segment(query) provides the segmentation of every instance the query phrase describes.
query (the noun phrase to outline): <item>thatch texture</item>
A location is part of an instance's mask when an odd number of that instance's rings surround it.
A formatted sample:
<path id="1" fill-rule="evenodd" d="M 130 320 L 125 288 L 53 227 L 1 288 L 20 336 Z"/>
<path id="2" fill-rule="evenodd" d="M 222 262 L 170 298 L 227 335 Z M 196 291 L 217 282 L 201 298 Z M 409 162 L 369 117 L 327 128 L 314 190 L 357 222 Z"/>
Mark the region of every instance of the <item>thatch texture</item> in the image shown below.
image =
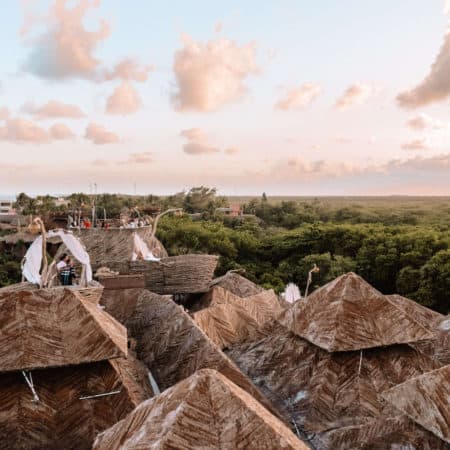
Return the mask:
<path id="1" fill-rule="evenodd" d="M 383 394 L 384 399 L 385 399 L 412 419 L 426 429 L 430 431 L 443 440 L 450 444 L 450 365 L 444 367 L 408 380 L 403 383 L 392 388 Z"/>
<path id="2" fill-rule="evenodd" d="M 273 407 L 261 393 L 241 372 L 235 365 L 202 331 L 185 311 L 168 297 L 156 295 L 147 291 L 142 291 L 138 298 L 133 315 L 126 323 L 129 334 L 136 342 L 136 355 L 151 371 L 161 390 L 168 388 L 203 368 L 211 368 L 220 372 L 243 389 L 252 395 L 265 406 L 273 412 Z"/>
<path id="3" fill-rule="evenodd" d="M 0 450 L 7 450 L 62 450 L 78 450 L 91 449 L 92 443 L 96 435 L 122 419 L 137 406 L 140 401 L 148 397 L 143 389 L 123 372 L 133 363 L 128 360 L 124 369 L 122 361 L 116 360 L 114 364 L 116 368 L 121 366 L 121 371 L 117 371 L 110 362 L 105 361 L 70 367 L 32 371 L 34 385 L 40 401 L 33 402 L 33 396 L 24 379 L 21 372 L 12 372 L 0 374 Z M 80 399 L 80 397 L 107 393 L 121 391 L 115 394 L 89 399 Z"/>
<path id="4" fill-rule="evenodd" d="M 260 293 L 264 290 L 264 289 L 242 276 L 235 272 L 229 272 L 224 275 L 215 279 L 211 283 L 211 287 L 215 286 L 219 286 L 228 291 L 240 297 L 246 297 Z"/>
<path id="5" fill-rule="evenodd" d="M 345 427 L 329 431 L 325 433 L 316 435 L 313 440 L 315 449 L 364 450 L 383 450 L 387 449 L 394 450 L 449 450 L 450 446 L 438 438 L 428 431 L 419 426 L 404 415 L 396 417 L 383 417 L 372 420 L 364 425 Z"/>
<path id="6" fill-rule="evenodd" d="M 82 291 L 72 288 L 27 289 L 25 285 L 18 285 L 22 287 L 0 289 L 0 372 L 71 365 L 127 356 L 127 330 L 95 304 L 96 291 L 92 294 L 94 298 L 85 297 Z"/>
<path id="7" fill-rule="evenodd" d="M 94 443 L 94 450 L 134 450 L 147 448 L 170 449 L 215 449 L 219 450 L 250 449 L 282 450 L 295 449 L 300 450 L 308 448 L 295 437 L 289 429 L 244 391 L 214 370 L 205 369 L 197 372 L 189 378 L 181 382 L 157 397 L 142 403 L 126 418 L 101 434 Z"/>
<path id="8" fill-rule="evenodd" d="M 92 268 L 94 272 L 103 265 L 109 267 L 114 263 L 119 263 L 131 260 L 134 249 L 134 233 L 137 233 L 144 241 L 150 249 L 158 249 L 160 257 L 167 257 L 167 253 L 160 241 L 155 238 L 151 238 L 152 232 L 150 227 L 141 227 L 143 228 L 125 229 L 110 229 L 106 230 L 102 228 L 83 229 L 79 230 L 73 230 L 74 235 L 78 237 L 84 245 L 90 256 Z M 69 253 L 66 247 L 62 244 L 56 255 L 56 259 L 63 253 Z"/>
<path id="9" fill-rule="evenodd" d="M 123 261 L 122 263 L 110 264 L 109 267 L 121 274 L 144 274 L 145 282 L 145 286 L 151 291 L 162 295 L 169 294 L 203 293 L 208 291 L 210 283 L 217 265 L 218 257 L 213 255 L 197 254 L 190 254 L 164 258 L 160 262 L 146 261 Z"/>
<path id="10" fill-rule="evenodd" d="M 205 295 L 201 302 L 209 306 L 192 314 L 193 318 L 199 326 L 212 341 L 222 349 L 234 343 L 255 340 L 262 335 L 259 330 L 268 322 L 274 320 L 283 310 L 276 295 L 273 290 L 267 290 L 251 296 L 242 298 L 221 287 L 216 285 Z"/>
<path id="11" fill-rule="evenodd" d="M 404 343 L 408 343 L 433 338 L 432 333 L 395 304 L 354 273 L 347 273 L 315 291 L 307 299 L 296 302 L 286 317 L 285 325 L 296 334 L 304 338 L 318 346 L 331 352 L 342 351 L 350 351 Z"/>

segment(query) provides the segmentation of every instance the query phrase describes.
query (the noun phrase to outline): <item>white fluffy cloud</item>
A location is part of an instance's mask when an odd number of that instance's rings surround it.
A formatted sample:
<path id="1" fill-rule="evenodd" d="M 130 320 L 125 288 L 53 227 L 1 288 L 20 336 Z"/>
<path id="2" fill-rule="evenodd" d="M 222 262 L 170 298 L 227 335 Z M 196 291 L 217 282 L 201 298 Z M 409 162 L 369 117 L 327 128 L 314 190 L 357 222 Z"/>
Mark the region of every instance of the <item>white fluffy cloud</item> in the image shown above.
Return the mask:
<path id="1" fill-rule="evenodd" d="M 97 31 L 88 31 L 84 24 L 85 17 L 88 11 L 99 6 L 100 0 L 78 0 L 73 7 L 67 6 L 68 0 L 55 0 L 44 20 L 37 21 L 28 20 L 23 29 L 23 35 L 28 36 L 32 30 L 44 26 L 45 31 L 36 38 L 32 37 L 27 43 L 32 47 L 24 65 L 24 69 L 40 77 L 48 79 L 81 78 L 96 79 L 101 62 L 94 55 L 97 46 L 110 35 L 110 27 L 106 21 L 100 19 Z"/>
<path id="2" fill-rule="evenodd" d="M 51 137 L 47 130 L 36 125 L 32 122 L 21 118 L 15 118 L 13 119 L 7 119 L 4 127 L 0 127 L 0 140 L 4 140 L 14 142 L 30 143 L 41 144 L 50 142 Z"/>
<path id="3" fill-rule="evenodd" d="M 407 150 L 417 151 L 426 150 L 430 150 L 431 148 L 430 144 L 426 138 L 417 138 L 419 139 L 414 139 L 406 142 L 402 144 L 402 149 Z"/>
<path id="4" fill-rule="evenodd" d="M 183 48 L 175 53 L 173 68 L 177 85 L 177 91 L 172 97 L 175 108 L 180 111 L 194 110 L 199 111 L 214 111 L 229 103 L 239 100 L 246 91 L 245 80 L 251 75 L 257 73 L 256 56 L 256 49 L 254 43 L 240 46 L 234 42 L 226 39 L 211 40 L 205 44 L 197 42 L 187 35 L 183 35 Z"/>
<path id="5" fill-rule="evenodd" d="M 31 103 L 24 104 L 21 111 L 32 115 L 36 119 L 42 119 L 65 118 L 77 119 L 85 117 L 84 113 L 78 106 L 64 103 L 54 100 L 52 100 L 41 106 L 36 106 Z"/>
<path id="6" fill-rule="evenodd" d="M 89 123 L 86 129 L 85 138 L 93 142 L 94 144 L 99 145 L 115 143 L 118 143 L 120 140 L 118 135 L 105 129 L 106 128 L 102 126 L 94 123 Z"/>
<path id="7" fill-rule="evenodd" d="M 73 133 L 69 127 L 64 124 L 57 123 L 52 126 L 49 131 L 52 138 L 56 140 L 62 140 L 71 139 L 75 137 L 74 133 Z"/>
<path id="8" fill-rule="evenodd" d="M 282 110 L 288 110 L 295 109 L 304 108 L 308 106 L 312 103 L 321 95 L 322 89 L 320 85 L 311 83 L 307 83 L 295 88 L 289 89 L 283 98 L 282 98 L 275 104 L 275 108 Z"/>
<path id="9" fill-rule="evenodd" d="M 407 120 L 406 125 L 413 130 L 417 130 L 434 129 L 436 130 L 445 128 L 447 126 L 441 121 L 433 118 L 425 114 L 421 113 L 414 116 Z"/>
<path id="10" fill-rule="evenodd" d="M 190 155 L 198 155 L 211 154 L 218 153 L 220 150 L 216 147 L 210 144 L 206 135 L 202 129 L 196 128 L 192 128 L 190 129 L 182 130 L 179 135 L 183 137 L 188 141 L 183 145 L 183 151 Z"/>
<path id="11" fill-rule="evenodd" d="M 131 114 L 136 112 L 140 108 L 142 103 L 138 93 L 134 87 L 128 82 L 124 81 L 115 89 L 111 95 L 107 100 L 106 108 L 106 112 L 110 114 L 123 115 Z"/>
<path id="12" fill-rule="evenodd" d="M 340 110 L 345 110 L 355 106 L 361 105 L 378 92 L 379 88 L 371 84 L 356 82 L 349 86 L 340 97 L 336 100 L 335 107 Z"/>

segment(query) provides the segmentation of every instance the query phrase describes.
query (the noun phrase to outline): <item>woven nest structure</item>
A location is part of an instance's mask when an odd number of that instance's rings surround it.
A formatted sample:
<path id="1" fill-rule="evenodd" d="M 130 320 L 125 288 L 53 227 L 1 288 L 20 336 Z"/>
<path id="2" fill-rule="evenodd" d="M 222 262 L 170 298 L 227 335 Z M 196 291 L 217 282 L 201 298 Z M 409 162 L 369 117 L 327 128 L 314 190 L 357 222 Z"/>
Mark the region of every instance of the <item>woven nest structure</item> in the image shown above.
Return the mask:
<path id="1" fill-rule="evenodd" d="M 155 256 L 158 252 L 159 257 L 167 257 L 168 255 L 163 245 L 156 237 L 152 236 L 152 231 L 151 226 L 131 229 L 123 228 L 114 228 L 106 230 L 102 228 L 97 228 L 73 230 L 74 235 L 80 239 L 90 256 L 92 268 L 94 272 L 99 268 L 103 266 L 110 267 L 111 264 L 118 263 L 131 260 L 134 249 L 134 234 L 138 234 L 141 239 L 145 242 L 150 250 L 154 250 Z M 56 257 L 58 257 L 63 253 L 69 253 L 66 247 L 63 244 L 58 251 Z"/>
<path id="2" fill-rule="evenodd" d="M 242 370 L 282 412 L 286 420 L 291 422 L 319 449 L 387 448 L 377 446 L 381 443 L 408 448 L 446 448 L 438 438 L 409 419 L 392 405 L 380 399 L 383 391 L 439 367 L 438 361 L 407 344 L 432 337 L 433 324 L 420 324 L 356 275 L 350 272 L 313 293 L 305 300 L 298 302 L 262 331 L 266 335 L 257 342 L 234 345 L 226 352 Z"/>
<path id="3" fill-rule="evenodd" d="M 264 291 L 264 289 L 252 282 L 238 273 L 233 271 L 229 271 L 224 275 L 220 277 L 214 279 L 210 284 L 211 287 L 218 286 L 226 290 L 239 297 L 248 297 L 253 295 L 258 294 Z"/>
<path id="4" fill-rule="evenodd" d="M 197 324 L 218 347 L 222 349 L 241 342 L 257 340 L 261 335 L 260 329 L 280 314 L 283 310 L 277 297 L 273 290 L 268 290 L 242 298 L 216 284 L 199 302 L 208 306 L 203 309 L 193 313 L 192 316 Z"/>
<path id="5" fill-rule="evenodd" d="M 145 375 L 146 369 L 127 352 L 127 330 L 98 306 L 99 290 L 67 288 L 39 289 L 25 283 L 0 290 L 0 410 L 0 449 L 90 449 L 97 433 L 109 427 L 126 416 L 138 404 L 153 394 Z"/>
<path id="6" fill-rule="evenodd" d="M 101 434 L 96 440 L 93 449 L 98 450 L 134 450 L 148 448 L 181 449 L 251 449 L 284 450 L 306 450 L 307 448 L 286 426 L 264 408 L 247 393 L 216 371 L 205 369 L 197 372 L 192 376 L 169 389 L 159 396 L 142 403 L 126 418 Z"/>

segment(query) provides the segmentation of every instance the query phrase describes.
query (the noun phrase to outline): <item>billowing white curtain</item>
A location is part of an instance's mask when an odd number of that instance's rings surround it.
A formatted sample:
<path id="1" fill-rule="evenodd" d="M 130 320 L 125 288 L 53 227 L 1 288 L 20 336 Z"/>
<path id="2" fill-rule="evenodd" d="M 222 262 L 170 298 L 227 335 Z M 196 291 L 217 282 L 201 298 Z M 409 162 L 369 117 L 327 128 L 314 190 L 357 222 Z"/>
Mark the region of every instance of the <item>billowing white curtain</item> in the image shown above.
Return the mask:
<path id="1" fill-rule="evenodd" d="M 299 288 L 296 284 L 292 283 L 289 283 L 286 287 L 284 293 L 284 298 L 287 302 L 292 303 L 293 303 L 301 298 L 301 294 Z"/>
<path id="2" fill-rule="evenodd" d="M 132 256 L 132 261 L 136 260 L 139 254 L 141 254 L 145 260 L 150 261 L 160 261 L 160 258 L 156 258 L 141 237 L 136 233 L 134 233 L 134 250 Z"/>
<path id="3" fill-rule="evenodd" d="M 89 255 L 77 237 L 72 234 L 72 233 L 61 230 L 56 230 L 47 232 L 47 238 L 59 236 L 75 259 L 77 259 L 85 268 L 86 280 L 88 282 L 92 281 L 92 269 Z M 42 261 L 42 236 L 39 236 L 29 248 L 25 256 L 25 262 L 23 268 L 23 275 L 30 283 L 40 284 L 41 278 L 40 273 L 40 269 Z"/>

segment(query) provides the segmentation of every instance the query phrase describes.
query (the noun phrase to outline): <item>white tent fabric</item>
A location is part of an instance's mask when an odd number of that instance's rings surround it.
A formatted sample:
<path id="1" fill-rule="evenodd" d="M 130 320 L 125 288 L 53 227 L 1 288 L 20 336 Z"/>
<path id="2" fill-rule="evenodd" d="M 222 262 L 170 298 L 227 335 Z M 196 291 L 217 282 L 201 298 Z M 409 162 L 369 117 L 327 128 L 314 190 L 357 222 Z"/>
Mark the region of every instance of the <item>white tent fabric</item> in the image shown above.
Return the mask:
<path id="1" fill-rule="evenodd" d="M 286 301 L 290 303 L 293 303 L 300 299 L 301 299 L 301 294 L 299 288 L 296 284 L 292 283 L 290 283 L 286 286 L 283 297 Z"/>
<path id="2" fill-rule="evenodd" d="M 132 256 L 132 261 L 134 261 L 138 259 L 138 255 L 142 255 L 143 259 L 149 261 L 160 261 L 160 258 L 156 258 L 141 237 L 136 233 L 134 233 L 134 248 Z"/>
<path id="3" fill-rule="evenodd" d="M 57 230 L 46 233 L 48 238 L 59 236 L 70 252 L 85 268 L 86 282 L 92 282 L 92 270 L 89 255 L 77 237 L 75 237 L 72 233 L 61 230 Z M 41 278 L 40 271 L 42 260 L 42 236 L 39 236 L 29 248 L 25 256 L 25 262 L 23 268 L 23 275 L 30 283 L 40 284 Z"/>

